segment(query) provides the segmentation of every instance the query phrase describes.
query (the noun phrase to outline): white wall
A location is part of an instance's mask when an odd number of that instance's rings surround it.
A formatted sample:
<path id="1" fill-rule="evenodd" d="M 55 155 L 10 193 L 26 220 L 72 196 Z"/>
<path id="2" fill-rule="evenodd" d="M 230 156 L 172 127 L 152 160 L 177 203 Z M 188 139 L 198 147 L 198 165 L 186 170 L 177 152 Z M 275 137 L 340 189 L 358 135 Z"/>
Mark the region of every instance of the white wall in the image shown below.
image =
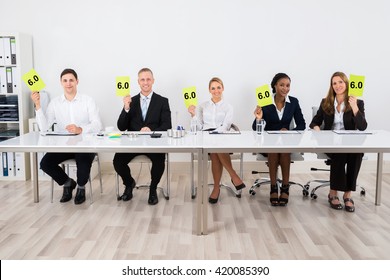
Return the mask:
<path id="1" fill-rule="evenodd" d="M 114 0 L 110 1 L 92 0 L 81 1 L 77 0 L 58 1 L 42 0 L 29 1 L 15 0 L 0 0 L 0 31 L 28 33 L 33 36 L 35 68 L 47 85 L 46 90 L 55 95 L 63 93 L 59 83 L 59 75 L 64 67 L 72 67 L 79 73 L 79 91 L 95 97 L 101 110 L 101 116 L 105 126 L 115 125 L 122 106 L 121 99 L 115 96 L 115 76 L 131 75 L 131 91 L 134 95 L 138 92 L 137 71 L 142 67 L 150 67 L 154 72 L 156 80 L 154 90 L 170 99 L 173 124 L 179 123 L 188 126 L 189 120 L 182 97 L 182 88 L 193 85 L 197 86 L 199 102 L 209 98 L 207 86 L 210 78 L 217 75 L 225 82 L 225 99 L 235 107 L 235 121 L 242 130 L 251 129 L 254 108 L 256 104 L 255 91 L 256 87 L 270 82 L 276 72 L 286 72 L 292 79 L 290 94 L 299 98 L 307 123 L 311 121 L 311 106 L 318 104 L 327 91 L 331 74 L 336 71 L 366 76 L 364 97 L 369 129 L 390 129 L 390 124 L 385 115 L 389 107 L 389 98 L 387 82 L 390 71 L 390 43 L 388 36 L 390 3 L 385 0 L 364 1 L 360 0 L 320 0 L 316 1 L 258 0 L 162 0 Z"/>

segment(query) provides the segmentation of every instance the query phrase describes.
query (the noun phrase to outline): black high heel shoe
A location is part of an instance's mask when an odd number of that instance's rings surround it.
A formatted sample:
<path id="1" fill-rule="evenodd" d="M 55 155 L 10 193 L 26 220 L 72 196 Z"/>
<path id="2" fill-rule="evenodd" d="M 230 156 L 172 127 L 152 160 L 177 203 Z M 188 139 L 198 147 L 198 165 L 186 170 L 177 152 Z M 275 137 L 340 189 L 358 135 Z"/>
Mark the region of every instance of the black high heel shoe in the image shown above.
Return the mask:
<path id="1" fill-rule="evenodd" d="M 281 189 L 281 193 L 279 197 L 279 205 L 282 206 L 286 206 L 288 204 L 289 194 L 289 190 L 290 186 L 289 184 L 287 185 L 282 185 Z"/>
<path id="2" fill-rule="evenodd" d="M 231 181 L 233 185 L 236 189 L 238 191 L 246 187 L 247 186 L 243 183 L 237 186 L 235 186 L 232 179 L 231 180 Z"/>
<path id="3" fill-rule="evenodd" d="M 330 205 L 330 206 L 332 209 L 341 210 L 343 207 L 341 203 L 336 203 L 338 204 L 332 203 L 334 200 L 338 200 L 340 199 L 336 196 L 331 196 L 329 193 L 328 195 L 328 201 Z"/>
<path id="4" fill-rule="evenodd" d="M 348 212 L 354 212 L 355 210 L 354 201 L 350 198 L 344 198 L 345 210 Z M 351 202 L 352 204 L 352 206 L 347 206 L 346 204 L 347 202 Z"/>
<path id="5" fill-rule="evenodd" d="M 219 189 L 218 196 L 215 198 L 209 197 L 209 203 L 212 204 L 216 204 L 218 202 L 220 193 L 220 191 Z"/>
<path id="6" fill-rule="evenodd" d="M 277 206 L 279 205 L 278 192 L 278 186 L 276 185 L 271 185 L 270 190 L 270 202 L 272 206 Z"/>

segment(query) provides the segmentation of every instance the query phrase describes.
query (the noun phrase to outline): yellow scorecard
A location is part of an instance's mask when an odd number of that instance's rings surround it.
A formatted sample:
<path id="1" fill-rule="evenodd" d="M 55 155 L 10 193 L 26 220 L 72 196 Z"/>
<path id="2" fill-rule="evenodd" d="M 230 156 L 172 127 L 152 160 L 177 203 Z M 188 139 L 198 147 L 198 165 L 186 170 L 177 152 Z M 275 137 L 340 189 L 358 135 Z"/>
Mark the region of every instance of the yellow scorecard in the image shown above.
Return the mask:
<path id="1" fill-rule="evenodd" d="M 25 73 L 22 77 L 22 79 L 26 84 L 32 92 L 42 90 L 46 86 L 42 79 L 41 79 L 37 73 L 34 69 L 31 69 L 29 72 Z"/>
<path id="2" fill-rule="evenodd" d="M 365 76 L 353 75 L 352 73 L 349 78 L 349 88 L 348 95 L 351 96 L 362 97 L 364 88 Z"/>
<path id="3" fill-rule="evenodd" d="M 270 88 L 268 84 L 256 88 L 256 96 L 258 105 L 261 107 L 267 106 L 273 104 L 272 95 Z"/>
<path id="4" fill-rule="evenodd" d="M 128 76 L 120 76 L 116 77 L 116 95 L 119 96 L 125 96 L 130 95 L 130 77 Z"/>
<path id="5" fill-rule="evenodd" d="M 187 108 L 192 105 L 197 106 L 198 102 L 196 92 L 196 88 L 195 86 L 191 86 L 193 87 L 184 88 L 182 92 L 183 93 L 184 101 L 185 105 Z"/>

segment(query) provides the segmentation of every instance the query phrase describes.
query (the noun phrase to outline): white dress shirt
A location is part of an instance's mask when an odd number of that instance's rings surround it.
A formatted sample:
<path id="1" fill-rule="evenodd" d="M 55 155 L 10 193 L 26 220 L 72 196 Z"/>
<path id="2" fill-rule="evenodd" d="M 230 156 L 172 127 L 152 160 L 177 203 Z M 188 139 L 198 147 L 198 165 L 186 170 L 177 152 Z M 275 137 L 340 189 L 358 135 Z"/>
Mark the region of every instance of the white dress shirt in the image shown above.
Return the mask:
<path id="1" fill-rule="evenodd" d="M 146 102 L 146 106 L 145 110 L 146 108 L 145 116 L 146 118 L 146 114 L 148 110 L 153 93 L 153 91 L 146 96 L 141 93 L 140 94 L 140 100 L 141 112 L 142 110 L 142 106 L 144 102 Z M 143 111 L 142 113 L 144 113 Z"/>
<path id="2" fill-rule="evenodd" d="M 340 112 L 337 111 L 337 108 L 338 104 L 336 98 L 334 101 L 334 106 L 335 110 L 334 117 L 333 129 L 336 130 L 344 130 L 343 116 L 345 108 L 345 105 L 343 101 L 340 105 Z"/>
<path id="3" fill-rule="evenodd" d="M 147 97 L 145 96 L 141 93 L 139 93 L 140 97 L 140 103 L 141 113 L 142 111 L 142 104 L 144 100 L 145 98 L 147 103 L 146 109 L 146 113 L 150 104 L 151 99 L 153 94 L 153 90 Z M 130 111 L 130 107 L 127 111 L 125 108 L 125 112 L 128 113 Z"/>
<path id="4" fill-rule="evenodd" d="M 203 130 L 214 129 L 220 132 L 229 130 L 231 126 L 233 118 L 233 107 L 222 99 L 222 100 L 216 103 L 210 100 L 203 103 L 198 107 L 197 120 L 197 124 L 198 130 Z"/>
<path id="5" fill-rule="evenodd" d="M 285 103 L 288 102 L 286 103 L 290 103 L 290 100 L 288 94 L 285 98 L 285 102 L 283 108 L 279 111 L 275 103 L 275 95 L 277 94 L 274 94 L 273 97 L 272 102 L 273 100 L 273 105 L 275 106 L 277 114 L 278 114 L 279 120 L 281 120 L 283 116 L 285 107 Z"/>
<path id="6" fill-rule="evenodd" d="M 102 124 L 99 115 L 99 110 L 95 102 L 91 97 L 77 93 L 73 100 L 70 101 L 65 98 L 64 94 L 53 99 L 52 99 L 47 108 L 46 112 L 41 108 L 36 111 L 36 120 L 41 131 L 48 131 L 55 122 L 55 130 L 59 132 L 66 132 L 66 126 L 72 124 L 82 128 L 82 133 L 94 133 L 99 132 L 102 128 Z"/>

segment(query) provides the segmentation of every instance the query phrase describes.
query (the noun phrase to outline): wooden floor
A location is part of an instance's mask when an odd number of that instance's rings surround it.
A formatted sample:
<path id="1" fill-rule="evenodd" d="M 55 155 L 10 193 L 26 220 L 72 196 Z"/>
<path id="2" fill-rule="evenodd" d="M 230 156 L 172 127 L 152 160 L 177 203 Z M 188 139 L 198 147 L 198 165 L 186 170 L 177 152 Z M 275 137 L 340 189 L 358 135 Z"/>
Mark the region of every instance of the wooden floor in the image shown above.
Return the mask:
<path id="1" fill-rule="evenodd" d="M 209 205 L 209 235 L 198 237 L 195 233 L 195 214 L 196 201 L 191 199 L 189 173 L 178 173 L 172 170 L 171 189 L 170 199 L 166 200 L 159 195 L 160 203 L 154 207 L 147 204 L 148 193 L 146 189 L 135 190 L 133 200 L 126 202 L 116 200 L 114 185 L 115 177 L 111 171 L 103 175 L 104 194 L 100 194 L 97 179 L 93 180 L 94 202 L 91 206 L 88 200 L 81 206 L 74 205 L 73 201 L 63 204 L 58 202 L 62 192 L 62 188 L 56 187 L 54 204 L 50 202 L 50 182 L 46 181 L 40 184 L 40 203 L 33 203 L 32 182 L 0 182 L 0 259 L 228 259 L 297 259 L 301 260 L 314 259 L 390 259 L 390 199 L 390 174 L 384 174 L 381 206 L 374 206 L 374 193 L 375 177 L 373 173 L 361 173 L 358 182 L 366 188 L 366 196 L 359 196 L 358 191 L 354 195 L 356 213 L 350 213 L 330 209 L 327 202 L 327 189 L 318 190 L 319 199 L 315 200 L 303 196 L 300 188 L 292 187 L 290 193 L 290 201 L 287 207 L 270 207 L 269 202 L 269 186 L 260 187 L 255 196 L 249 196 L 249 187 L 245 188 L 241 198 L 237 198 L 225 190 L 222 190 L 220 200 L 216 205 Z M 314 177 L 310 174 L 293 174 L 291 179 L 304 183 Z M 256 177 L 248 170 L 245 174 L 245 183 L 250 186 Z M 224 177 L 225 182 L 230 182 L 229 178 Z"/>

